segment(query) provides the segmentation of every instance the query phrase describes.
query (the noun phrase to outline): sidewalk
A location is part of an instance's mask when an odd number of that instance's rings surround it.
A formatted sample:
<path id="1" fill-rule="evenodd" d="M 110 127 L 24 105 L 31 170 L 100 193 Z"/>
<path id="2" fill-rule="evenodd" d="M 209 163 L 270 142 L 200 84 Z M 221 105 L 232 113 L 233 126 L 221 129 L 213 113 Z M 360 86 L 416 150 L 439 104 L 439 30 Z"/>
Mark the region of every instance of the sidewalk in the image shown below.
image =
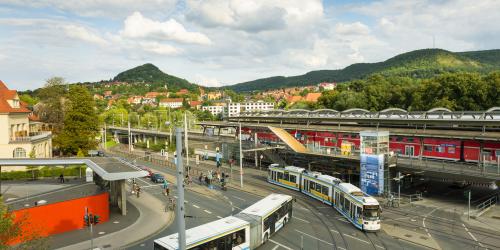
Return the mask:
<path id="1" fill-rule="evenodd" d="M 128 195 L 127 199 L 137 208 L 140 214 L 136 222 L 126 228 L 116 232 L 94 239 L 94 248 L 107 249 L 120 249 L 129 246 L 154 235 L 170 225 L 174 219 L 174 212 L 168 212 L 166 213 L 163 211 L 164 205 L 163 203 L 146 192 L 142 192 L 140 199 L 133 195 Z M 90 246 L 90 240 L 89 240 L 58 249 L 67 250 L 75 250 L 88 249 Z"/>
<path id="2" fill-rule="evenodd" d="M 469 221 L 466 214 L 462 216 L 461 215 L 461 220 L 468 225 L 478 227 L 495 231 L 500 233 L 500 206 L 496 205 L 495 205 L 485 212 L 480 216 L 476 218 L 471 217 Z"/>

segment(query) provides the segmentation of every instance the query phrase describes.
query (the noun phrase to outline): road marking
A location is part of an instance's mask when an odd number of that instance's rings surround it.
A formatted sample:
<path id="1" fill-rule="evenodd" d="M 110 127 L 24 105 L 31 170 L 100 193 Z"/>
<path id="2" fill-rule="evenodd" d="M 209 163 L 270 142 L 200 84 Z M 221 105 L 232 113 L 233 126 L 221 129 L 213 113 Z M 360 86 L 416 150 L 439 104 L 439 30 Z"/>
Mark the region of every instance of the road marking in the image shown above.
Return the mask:
<path id="1" fill-rule="evenodd" d="M 242 201 L 246 201 L 246 200 L 236 196 L 231 196 L 234 198 Z"/>
<path id="2" fill-rule="evenodd" d="M 142 180 L 144 179 L 138 178 L 136 178 L 134 179 L 139 180 L 147 184 L 148 185 L 150 185 L 150 183 L 146 181 Z"/>
<path id="3" fill-rule="evenodd" d="M 217 217 L 217 218 L 222 219 L 224 217 L 218 216 Z"/>
<path id="4" fill-rule="evenodd" d="M 335 245 L 331 243 L 315 237 L 306 233 L 303 232 L 296 229 L 295 230 L 295 231 L 302 234 L 310 237 L 318 241 L 320 241 L 324 243 L 329 245 L 333 246 Z"/>
<path id="5" fill-rule="evenodd" d="M 279 246 L 289 250 L 293 250 L 293 249 L 282 244 L 271 239 L 267 240 Z"/>
<path id="6" fill-rule="evenodd" d="M 432 238 L 432 237 L 427 228 L 426 227 L 425 222 L 426 218 L 430 215 L 436 210 L 439 208 L 437 207 L 435 208 L 428 213 L 424 215 L 424 217 L 422 221 L 422 224 L 428 236 Z"/>
<path id="7" fill-rule="evenodd" d="M 341 221 L 342 221 L 342 222 L 350 224 L 350 222 L 344 218 L 339 218 L 336 220 Z"/>
<path id="8" fill-rule="evenodd" d="M 152 185 L 142 186 L 140 187 L 142 188 L 147 188 L 160 186 L 163 184 L 150 184 Z"/>
<path id="9" fill-rule="evenodd" d="M 203 211 L 209 214 L 212 214 L 212 212 L 208 210 L 205 210 Z"/>
<path id="10" fill-rule="evenodd" d="M 351 235 L 347 234 L 344 233 L 343 235 L 359 241 L 363 242 L 367 244 L 371 244 L 370 242 L 363 240 Z"/>
<path id="11" fill-rule="evenodd" d="M 301 206 L 296 206 L 293 208 L 297 208 L 302 210 L 309 211 L 308 209 Z"/>
<path id="12" fill-rule="evenodd" d="M 311 223 L 309 221 L 299 218 L 295 216 L 292 216 L 293 219 L 297 219 L 304 222 L 309 223 Z"/>
<path id="13" fill-rule="evenodd" d="M 471 237 L 474 241 L 478 243 L 480 247 L 484 247 L 484 245 L 480 242 L 478 242 L 477 238 L 471 233 L 465 225 L 466 224 L 462 224 L 466 231 Z"/>
<path id="14" fill-rule="evenodd" d="M 188 200 L 185 200 L 184 203 L 189 203 Z"/>
<path id="15" fill-rule="evenodd" d="M 275 250 L 279 248 L 281 246 L 277 245 L 271 250 Z"/>
<path id="16" fill-rule="evenodd" d="M 316 207 L 319 209 L 329 209 L 333 207 L 331 207 L 325 206 Z"/>
<path id="17" fill-rule="evenodd" d="M 199 209 L 200 207 L 194 204 L 193 203 L 193 207 L 195 207 Z"/>

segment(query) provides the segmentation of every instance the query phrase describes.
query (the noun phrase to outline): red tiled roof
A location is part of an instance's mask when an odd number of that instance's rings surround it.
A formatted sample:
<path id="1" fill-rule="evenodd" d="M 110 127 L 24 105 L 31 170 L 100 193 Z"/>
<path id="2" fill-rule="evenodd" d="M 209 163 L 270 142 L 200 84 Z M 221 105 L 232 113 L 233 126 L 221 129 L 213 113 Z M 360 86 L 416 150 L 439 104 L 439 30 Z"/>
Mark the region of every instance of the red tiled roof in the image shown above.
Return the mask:
<path id="1" fill-rule="evenodd" d="M 200 101 L 191 101 L 189 102 L 190 106 L 197 106 L 202 104 L 202 102 Z"/>
<path id="2" fill-rule="evenodd" d="M 17 91 L 15 90 L 9 90 L 5 84 L 0 80 L 0 112 L 3 113 L 27 113 L 31 112 L 29 110 L 25 108 L 25 106 L 20 103 L 19 108 L 14 108 L 9 105 L 8 100 L 10 100 L 14 99 L 17 95 Z"/>
<path id="3" fill-rule="evenodd" d="M 164 103 L 179 102 L 183 102 L 183 98 L 164 98 L 166 99 L 162 99 L 160 102 Z"/>
<path id="4" fill-rule="evenodd" d="M 294 103 L 299 101 L 302 100 L 302 96 L 289 96 L 287 99 L 288 102 L 290 103 Z"/>
<path id="5" fill-rule="evenodd" d="M 40 121 L 39 117 L 35 114 L 34 113 L 30 113 L 28 116 L 28 119 L 31 121 Z"/>

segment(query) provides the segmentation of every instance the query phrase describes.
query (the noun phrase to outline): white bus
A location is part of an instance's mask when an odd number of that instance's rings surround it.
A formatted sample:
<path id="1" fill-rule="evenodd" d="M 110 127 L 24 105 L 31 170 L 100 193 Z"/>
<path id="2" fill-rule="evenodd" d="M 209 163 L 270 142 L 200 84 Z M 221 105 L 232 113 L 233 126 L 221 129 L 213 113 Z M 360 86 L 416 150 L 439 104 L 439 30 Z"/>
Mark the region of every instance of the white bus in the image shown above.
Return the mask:
<path id="1" fill-rule="evenodd" d="M 271 236 L 285 225 L 292 217 L 292 196 L 281 194 L 271 194 L 249 207 L 245 209 L 235 216 L 249 222 L 251 232 L 250 245 L 251 249 L 254 249 L 268 240 Z"/>
<path id="2" fill-rule="evenodd" d="M 192 250 L 243 250 L 254 249 L 258 247 L 268 240 L 271 236 L 285 225 L 292 217 L 292 196 L 281 194 L 271 194 L 236 215 L 217 220 L 203 225 L 186 230 L 186 248 Z M 178 234 L 177 233 L 158 239 L 154 241 L 154 250 L 179 250 L 178 238 Z"/>
<path id="3" fill-rule="evenodd" d="M 250 249 L 250 223 L 234 216 L 224 218 L 186 230 L 186 248 L 192 250 L 246 250 Z M 154 250 L 179 250 L 178 234 L 176 233 L 159 239 L 154 241 Z"/>

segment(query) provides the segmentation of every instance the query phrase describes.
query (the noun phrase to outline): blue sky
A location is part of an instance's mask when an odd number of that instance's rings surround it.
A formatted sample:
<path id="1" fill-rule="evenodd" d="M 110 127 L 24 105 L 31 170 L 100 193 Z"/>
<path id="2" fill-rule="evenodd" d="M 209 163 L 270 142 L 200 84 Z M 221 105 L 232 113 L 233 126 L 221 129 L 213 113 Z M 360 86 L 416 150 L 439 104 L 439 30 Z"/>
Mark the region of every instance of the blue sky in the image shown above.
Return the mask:
<path id="1" fill-rule="evenodd" d="M 500 1 L 490 0 L 471 1 L 467 0 L 383 0 L 377 1 L 357 0 L 353 1 L 287 0 L 84 0 L 77 1 L 56 0 L 0 0 L 0 80 L 6 82 L 10 88 L 22 90 L 42 87 L 46 79 L 55 76 L 62 76 L 70 82 L 85 81 L 95 81 L 111 78 L 121 71 L 146 63 L 153 63 L 165 72 L 205 86 L 218 86 L 277 75 L 298 75 L 311 70 L 343 68 L 353 63 L 382 61 L 402 52 L 432 47 L 432 36 L 436 38 L 436 47 L 454 51 L 497 49 L 500 42 Z"/>

